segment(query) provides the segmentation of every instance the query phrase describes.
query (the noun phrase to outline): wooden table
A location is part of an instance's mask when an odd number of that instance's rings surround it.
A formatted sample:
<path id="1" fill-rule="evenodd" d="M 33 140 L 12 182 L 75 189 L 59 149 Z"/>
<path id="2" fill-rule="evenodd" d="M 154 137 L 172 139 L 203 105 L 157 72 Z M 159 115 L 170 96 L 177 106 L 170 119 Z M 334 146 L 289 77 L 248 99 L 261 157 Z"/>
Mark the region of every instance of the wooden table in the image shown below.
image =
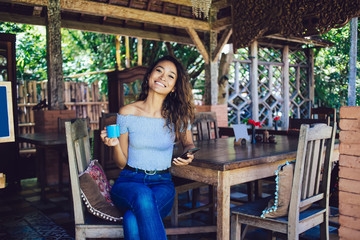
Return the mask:
<path id="1" fill-rule="evenodd" d="M 66 141 L 65 134 L 51 133 L 33 133 L 29 134 L 20 134 L 18 138 L 19 142 L 25 142 L 33 144 L 36 146 L 36 156 L 38 164 L 40 176 L 41 198 L 41 200 L 46 200 L 45 195 L 45 188 L 47 184 L 46 164 L 45 153 L 45 149 L 56 149 L 60 151 L 65 150 L 66 145 Z"/>
<path id="2" fill-rule="evenodd" d="M 297 136 L 276 136 L 276 144 L 270 143 L 260 143 L 234 146 L 234 138 L 223 138 L 212 140 L 195 142 L 195 145 L 201 149 L 196 155 L 195 159 L 189 166 L 172 166 L 171 171 L 173 175 L 217 186 L 217 240 L 224 240 L 229 239 L 230 225 L 230 186 L 256 180 L 275 175 L 275 171 L 279 165 L 291 160 L 295 160 L 298 138 Z"/>

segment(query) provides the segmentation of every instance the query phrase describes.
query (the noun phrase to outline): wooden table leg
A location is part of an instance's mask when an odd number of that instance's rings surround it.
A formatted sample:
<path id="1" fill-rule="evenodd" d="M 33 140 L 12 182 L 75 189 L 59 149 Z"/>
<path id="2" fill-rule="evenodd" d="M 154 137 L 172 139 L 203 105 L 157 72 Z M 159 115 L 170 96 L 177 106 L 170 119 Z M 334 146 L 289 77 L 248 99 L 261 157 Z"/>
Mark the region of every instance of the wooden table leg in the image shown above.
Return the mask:
<path id="1" fill-rule="evenodd" d="M 38 161 L 39 167 L 39 173 L 41 192 L 41 200 L 44 201 L 46 200 L 45 192 L 46 182 L 47 181 L 46 176 L 46 162 L 45 149 L 41 147 L 37 147 L 36 149 L 36 153 Z"/>
<path id="2" fill-rule="evenodd" d="M 227 171 L 221 171 L 218 176 L 217 199 L 217 239 L 220 240 L 228 240 L 230 236 L 230 182 L 229 175 Z"/>

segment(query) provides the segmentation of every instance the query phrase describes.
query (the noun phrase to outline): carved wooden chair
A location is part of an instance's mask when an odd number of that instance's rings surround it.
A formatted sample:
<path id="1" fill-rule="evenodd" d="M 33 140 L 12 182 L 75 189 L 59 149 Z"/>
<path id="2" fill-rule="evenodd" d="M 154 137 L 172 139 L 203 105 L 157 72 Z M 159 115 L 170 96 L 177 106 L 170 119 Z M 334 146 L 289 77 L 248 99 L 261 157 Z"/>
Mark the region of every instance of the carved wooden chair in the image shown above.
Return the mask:
<path id="1" fill-rule="evenodd" d="M 326 120 L 328 125 L 332 125 L 332 123 L 336 122 L 336 109 L 334 108 L 321 107 L 317 108 L 311 108 L 311 118 L 314 119 L 324 119 Z"/>
<path id="2" fill-rule="evenodd" d="M 301 119 L 289 118 L 289 129 L 294 129 L 299 130 L 302 124 L 307 124 L 312 125 L 320 123 L 328 124 L 328 120 L 326 119 Z"/>
<path id="3" fill-rule="evenodd" d="M 62 192 L 63 188 L 63 163 L 67 164 L 68 163 L 68 159 L 67 152 L 62 150 L 65 150 L 63 149 L 59 149 L 60 152 L 58 166 L 58 171 L 59 191 Z M 65 134 L 65 122 L 70 121 L 74 121 L 77 120 L 72 118 L 68 118 L 62 119 L 63 118 L 58 118 L 58 133 L 61 134 Z M 90 126 L 90 118 L 86 117 L 88 118 L 82 118 L 87 122 L 87 126 Z"/>
<path id="4" fill-rule="evenodd" d="M 216 113 L 214 112 L 196 112 L 195 115 L 192 131 L 193 135 L 195 141 L 199 141 L 213 139 L 219 138 L 219 131 L 217 123 Z"/>
<path id="5" fill-rule="evenodd" d="M 116 223 L 99 219 L 88 213 L 82 201 L 79 180 L 79 174 L 85 170 L 89 163 L 91 156 L 87 122 L 78 118 L 74 123 L 69 122 L 65 122 L 67 148 L 69 160 L 70 177 L 71 183 L 72 194 L 75 224 L 75 235 L 76 239 L 97 238 L 119 238 L 123 237 L 123 226 Z"/>
<path id="6" fill-rule="evenodd" d="M 246 232 L 247 226 L 241 236 L 241 224 L 244 224 L 268 230 L 281 233 L 286 234 L 288 239 L 299 239 L 300 234 L 315 226 L 320 225 L 320 231 L 321 239 L 329 239 L 329 222 L 329 191 L 332 153 L 333 153 L 336 128 L 336 122 L 334 128 L 325 124 L 317 124 L 311 128 L 305 124 L 301 126 L 291 191 L 288 215 L 284 217 L 272 218 L 264 218 L 260 217 L 268 203 L 266 198 L 252 203 L 242 205 L 232 209 L 231 220 L 231 239 L 243 239 Z M 308 205 L 313 204 L 307 210 L 300 212 L 300 208 Z"/>

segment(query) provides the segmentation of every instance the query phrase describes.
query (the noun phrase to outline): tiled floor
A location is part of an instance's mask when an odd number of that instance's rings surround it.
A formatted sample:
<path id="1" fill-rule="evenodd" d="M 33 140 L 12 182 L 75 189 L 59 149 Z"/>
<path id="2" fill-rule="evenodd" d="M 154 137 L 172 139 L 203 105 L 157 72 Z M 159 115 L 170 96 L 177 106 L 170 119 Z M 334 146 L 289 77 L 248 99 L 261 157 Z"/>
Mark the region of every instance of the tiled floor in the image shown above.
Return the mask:
<path id="1" fill-rule="evenodd" d="M 40 200 L 40 190 L 37 186 L 36 179 L 30 179 L 26 181 L 22 181 L 22 186 L 21 191 L 10 192 L 6 189 L 0 191 L 0 239 L 69 239 L 73 239 L 73 221 L 70 212 L 70 206 L 68 198 L 64 197 L 54 190 L 48 189 L 47 194 L 49 197 L 49 201 L 45 203 Z"/>
<path id="2" fill-rule="evenodd" d="M 72 213 L 72 204 L 69 198 L 69 194 L 68 189 L 64 189 L 63 193 L 59 193 L 56 187 L 46 189 L 46 194 L 48 201 L 44 203 L 40 199 L 40 189 L 35 178 L 23 180 L 21 184 L 21 190 L 12 192 L 6 190 L 0 190 L 0 240 L 19 239 L 74 239 L 74 223 Z M 181 225 L 204 225 L 209 219 L 207 213 L 192 214 L 191 218 L 182 219 Z M 212 240 L 216 239 L 216 234 L 206 234 L 186 235 L 178 236 L 178 240 Z M 264 231 L 251 229 L 247 236 L 247 240 L 251 240 L 264 239 Z M 239 192 L 241 187 L 233 191 L 232 197 L 243 198 L 247 196 Z M 306 239 L 317 239 L 317 230 L 307 233 Z M 332 229 L 333 231 L 330 235 L 332 240 L 337 240 L 338 238 L 336 229 Z M 205 192 L 200 198 L 200 202 L 205 202 Z M 180 201 L 184 203 L 187 196 L 183 195 Z M 165 220 L 165 225 L 169 225 L 169 220 Z M 267 191 L 271 191 L 270 187 Z M 338 219 L 335 217 L 335 221 Z"/>

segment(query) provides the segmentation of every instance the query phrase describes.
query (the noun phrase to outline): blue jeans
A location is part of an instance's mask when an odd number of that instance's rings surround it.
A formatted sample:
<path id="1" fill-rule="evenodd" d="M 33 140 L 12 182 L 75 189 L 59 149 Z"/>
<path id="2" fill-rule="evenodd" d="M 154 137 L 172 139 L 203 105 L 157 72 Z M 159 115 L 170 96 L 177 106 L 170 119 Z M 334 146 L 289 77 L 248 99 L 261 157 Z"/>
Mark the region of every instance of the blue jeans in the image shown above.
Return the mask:
<path id="1" fill-rule="evenodd" d="M 172 207 L 175 194 L 174 184 L 172 182 L 170 173 L 157 174 L 153 175 L 148 175 L 144 173 L 138 173 L 125 169 L 123 169 L 111 190 L 111 196 L 114 203 L 121 211 L 125 213 L 123 221 L 124 229 L 124 235 L 125 239 L 134 240 L 140 239 L 143 240 L 158 240 L 167 239 L 162 219 L 170 213 Z"/>

